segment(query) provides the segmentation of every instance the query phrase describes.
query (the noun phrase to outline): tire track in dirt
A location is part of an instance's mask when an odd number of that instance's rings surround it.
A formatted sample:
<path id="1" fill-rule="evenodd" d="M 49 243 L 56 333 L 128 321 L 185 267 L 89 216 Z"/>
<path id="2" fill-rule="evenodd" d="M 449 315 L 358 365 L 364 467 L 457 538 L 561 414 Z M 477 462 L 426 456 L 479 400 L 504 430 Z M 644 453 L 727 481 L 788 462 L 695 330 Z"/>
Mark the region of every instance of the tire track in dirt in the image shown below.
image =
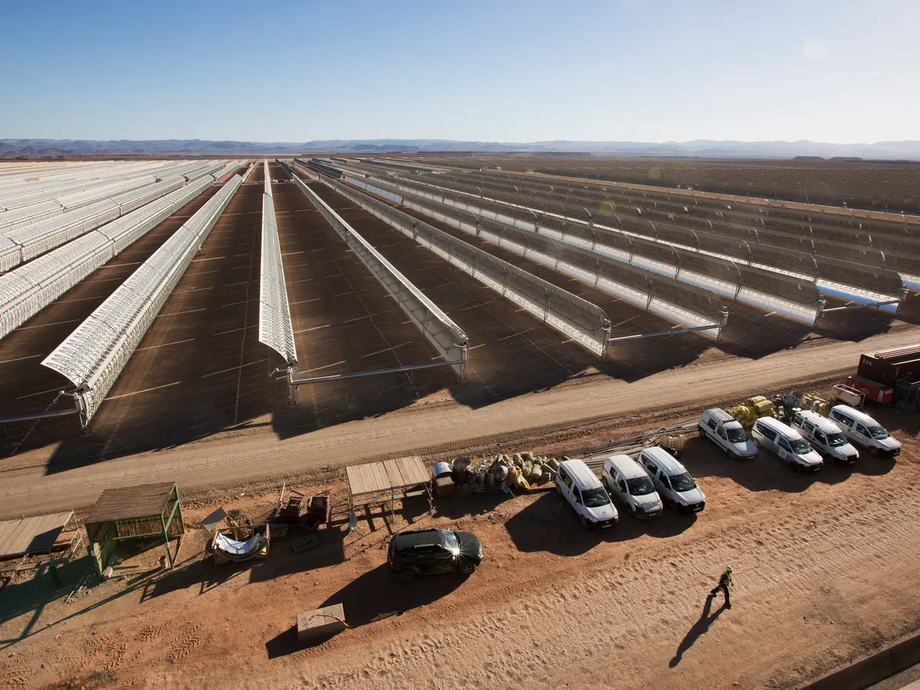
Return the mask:
<path id="1" fill-rule="evenodd" d="M 207 646 L 211 638 L 211 633 L 206 631 L 202 633 L 202 625 L 200 622 L 192 625 L 173 642 L 172 648 L 165 658 L 168 663 L 174 664 L 183 660 L 187 657 L 199 646 Z"/>

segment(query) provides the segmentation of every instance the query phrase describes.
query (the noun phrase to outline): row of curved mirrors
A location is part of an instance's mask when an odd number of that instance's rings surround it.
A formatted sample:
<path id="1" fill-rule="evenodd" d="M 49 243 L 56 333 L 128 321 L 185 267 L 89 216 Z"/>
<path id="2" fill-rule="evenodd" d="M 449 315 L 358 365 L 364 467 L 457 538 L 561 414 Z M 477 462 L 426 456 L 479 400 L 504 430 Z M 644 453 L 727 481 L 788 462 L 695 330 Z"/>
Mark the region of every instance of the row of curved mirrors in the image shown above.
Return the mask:
<path id="1" fill-rule="evenodd" d="M 447 366 L 463 381 L 470 343 L 464 331 L 393 266 L 318 194 L 313 183 L 321 182 L 601 358 L 615 340 L 690 331 L 717 341 L 729 317 L 726 305 L 735 302 L 809 326 L 817 325 L 833 299 L 896 313 L 907 289 L 920 289 L 920 241 L 907 221 L 862 221 L 814 211 L 806 214 L 703 197 L 672 199 L 666 190 L 657 192 L 479 172 L 465 173 L 377 160 L 345 159 L 295 159 L 293 166 L 280 161 L 298 187 L 403 310 L 441 359 L 398 369 Z M 76 164 L 44 181 L 0 181 L 0 257 L 7 272 L 0 276 L 0 338 L 9 333 L 216 182 L 224 180 L 247 161 Z M 87 425 L 230 200 L 256 164 L 243 176 L 234 175 L 95 311 L 41 363 L 68 378 L 82 425 Z M 268 163 L 265 159 L 262 216 L 259 340 L 279 355 L 295 403 L 297 386 L 323 380 L 386 373 L 382 370 L 300 379 Z M 419 218 L 419 214 L 510 251 L 665 319 L 675 326 L 660 333 L 617 335 L 602 308 Z"/>
<path id="2" fill-rule="evenodd" d="M 14 243 L 24 258 L 40 243 L 46 253 L 0 276 L 0 338 L 8 334 L 208 188 L 243 166 L 245 160 L 131 164 L 112 182 L 91 181 L 54 180 L 40 192 L 26 192 L 14 185 L 0 186 L 0 206 L 7 209 L 0 217 L 5 226 L 0 240 Z M 84 426 L 88 424 L 204 240 L 243 180 L 241 176 L 232 177 L 43 361 L 43 365 L 65 376 L 73 385 L 74 408 Z M 43 219 L 35 207 L 49 208 L 52 202 L 64 211 Z M 131 185 L 141 185 L 137 189 L 97 201 L 93 199 Z M 19 220 L 10 223 L 5 216 L 15 212 Z"/>

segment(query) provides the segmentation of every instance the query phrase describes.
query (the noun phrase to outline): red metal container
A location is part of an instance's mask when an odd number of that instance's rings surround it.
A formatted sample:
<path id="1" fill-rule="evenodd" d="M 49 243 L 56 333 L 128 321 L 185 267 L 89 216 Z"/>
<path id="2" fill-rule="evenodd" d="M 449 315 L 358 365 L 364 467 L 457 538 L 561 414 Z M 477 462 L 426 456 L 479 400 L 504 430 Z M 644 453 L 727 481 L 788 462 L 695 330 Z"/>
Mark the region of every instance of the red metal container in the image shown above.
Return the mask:
<path id="1" fill-rule="evenodd" d="M 914 379 L 920 379 L 920 344 L 911 346 L 861 355 L 857 371 L 857 376 L 889 386 L 893 386 L 896 380 L 903 377 Z"/>
<path id="2" fill-rule="evenodd" d="M 846 382 L 847 385 L 865 392 L 867 400 L 871 400 L 880 403 L 889 403 L 893 400 L 894 389 L 879 382 L 867 379 L 861 376 L 849 376 Z"/>

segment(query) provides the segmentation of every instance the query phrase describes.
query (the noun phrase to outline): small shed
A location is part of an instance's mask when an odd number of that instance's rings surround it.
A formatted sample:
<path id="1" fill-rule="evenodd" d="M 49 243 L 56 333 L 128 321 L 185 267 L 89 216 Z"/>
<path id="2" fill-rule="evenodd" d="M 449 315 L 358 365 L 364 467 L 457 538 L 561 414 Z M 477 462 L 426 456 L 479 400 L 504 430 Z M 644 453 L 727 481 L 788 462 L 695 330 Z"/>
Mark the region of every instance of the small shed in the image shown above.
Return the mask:
<path id="1" fill-rule="evenodd" d="M 419 456 L 411 456 L 402 458 L 347 467 L 346 472 L 350 513 L 349 529 L 356 527 L 355 507 L 364 505 L 383 504 L 415 495 L 426 496 L 431 504 L 430 481 L 431 477 Z"/>
<path id="2" fill-rule="evenodd" d="M 91 553 L 95 559 L 100 575 L 105 570 L 118 542 L 128 540 L 161 537 L 165 540 L 166 553 L 170 567 L 174 565 L 185 530 L 177 486 L 174 482 L 168 482 L 105 490 L 97 501 L 84 523 Z M 176 540 L 175 553 L 170 550 L 170 543 Z"/>

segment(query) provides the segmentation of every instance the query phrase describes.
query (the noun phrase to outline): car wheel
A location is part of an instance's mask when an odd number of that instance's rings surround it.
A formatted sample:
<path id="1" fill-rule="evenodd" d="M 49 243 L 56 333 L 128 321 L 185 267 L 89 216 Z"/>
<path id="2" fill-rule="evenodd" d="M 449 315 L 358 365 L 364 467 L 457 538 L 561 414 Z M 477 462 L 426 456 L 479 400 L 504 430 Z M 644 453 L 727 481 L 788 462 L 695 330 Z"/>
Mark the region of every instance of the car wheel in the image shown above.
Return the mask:
<path id="1" fill-rule="evenodd" d="M 674 512 L 679 512 L 677 504 L 673 500 L 669 499 L 667 501 L 667 505 L 670 510 Z"/>
<path id="2" fill-rule="evenodd" d="M 587 520 L 583 515 L 579 515 L 579 520 L 583 528 L 588 528 L 589 525 Z"/>
<path id="3" fill-rule="evenodd" d="M 706 435 L 702 427 L 698 427 L 698 431 L 699 437 L 705 438 Z"/>
<path id="4" fill-rule="evenodd" d="M 869 451 L 872 456 L 878 456 L 879 454 L 879 450 L 877 447 L 871 446 L 870 445 L 869 450 Z"/>
<path id="5" fill-rule="evenodd" d="M 608 491 L 609 494 L 610 489 L 606 475 L 601 477 L 601 482 L 604 489 Z"/>
<path id="6" fill-rule="evenodd" d="M 416 577 L 416 573 L 412 570 L 407 570 L 399 571 L 398 577 L 401 582 L 405 582 L 407 583 L 413 581 Z"/>
<path id="7" fill-rule="evenodd" d="M 738 457 L 734 452 L 730 450 L 726 450 L 726 454 L 728 459 L 733 461 L 737 461 Z"/>
<path id="8" fill-rule="evenodd" d="M 799 464 L 794 461 L 790 461 L 789 465 L 793 472 L 797 472 L 796 473 L 800 472 L 801 468 L 800 468 Z"/>
<path id="9" fill-rule="evenodd" d="M 469 576 L 473 574 L 476 569 L 476 565 L 469 561 L 464 561 L 460 568 L 460 573 L 465 576 Z"/>

